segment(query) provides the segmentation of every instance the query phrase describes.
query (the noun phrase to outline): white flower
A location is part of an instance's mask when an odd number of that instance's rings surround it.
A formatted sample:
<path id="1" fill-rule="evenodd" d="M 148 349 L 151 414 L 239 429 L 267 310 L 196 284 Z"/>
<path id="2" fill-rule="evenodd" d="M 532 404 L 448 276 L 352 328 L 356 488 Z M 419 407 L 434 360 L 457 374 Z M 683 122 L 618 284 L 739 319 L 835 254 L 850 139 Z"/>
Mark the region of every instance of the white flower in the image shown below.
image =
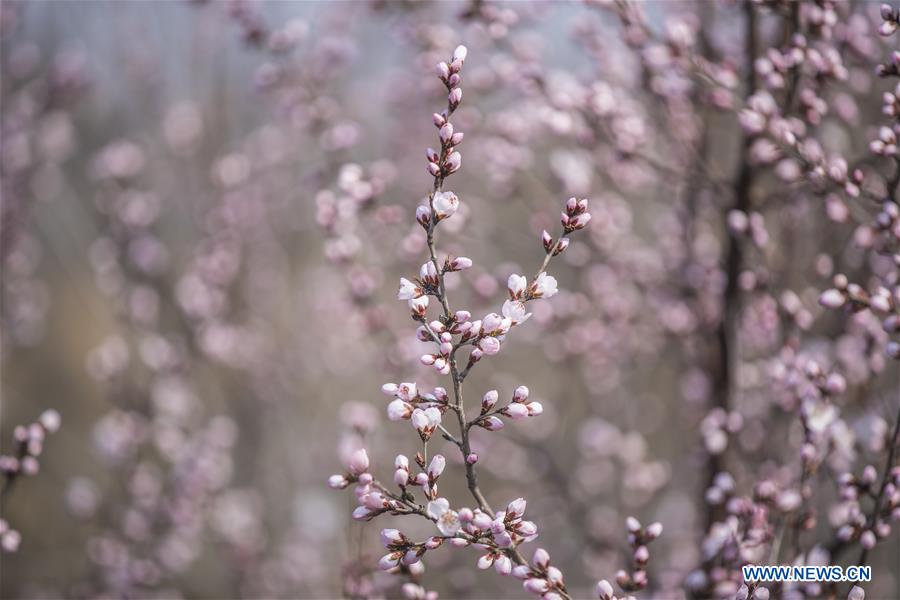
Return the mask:
<path id="1" fill-rule="evenodd" d="M 457 196 L 452 192 L 439 192 L 435 193 L 432 199 L 432 205 L 436 216 L 438 220 L 448 218 L 456 212 L 459 206 L 459 201 Z"/>
<path id="2" fill-rule="evenodd" d="M 527 280 L 523 275 L 513 274 L 508 277 L 508 290 L 511 299 L 518 299 L 523 296 L 527 286 Z"/>
<path id="3" fill-rule="evenodd" d="M 553 296 L 557 293 L 557 282 L 555 278 L 542 272 L 532 284 L 532 295 L 538 298 L 542 297 L 549 298 Z"/>
<path id="4" fill-rule="evenodd" d="M 517 325 L 525 322 L 530 318 L 531 313 L 526 312 L 525 302 L 517 300 L 506 300 L 504 303 L 501 311 L 504 317 L 510 319 L 512 325 Z"/>
<path id="5" fill-rule="evenodd" d="M 401 277 L 400 284 L 397 296 L 398 300 L 410 300 L 422 296 L 423 292 L 422 288 L 413 282 L 405 278 Z"/>
<path id="6" fill-rule="evenodd" d="M 455 536 L 461 526 L 458 513 L 450 509 L 449 502 L 446 498 L 439 498 L 428 503 L 426 510 L 429 516 L 436 520 L 437 527 L 442 534 L 446 536 Z"/>

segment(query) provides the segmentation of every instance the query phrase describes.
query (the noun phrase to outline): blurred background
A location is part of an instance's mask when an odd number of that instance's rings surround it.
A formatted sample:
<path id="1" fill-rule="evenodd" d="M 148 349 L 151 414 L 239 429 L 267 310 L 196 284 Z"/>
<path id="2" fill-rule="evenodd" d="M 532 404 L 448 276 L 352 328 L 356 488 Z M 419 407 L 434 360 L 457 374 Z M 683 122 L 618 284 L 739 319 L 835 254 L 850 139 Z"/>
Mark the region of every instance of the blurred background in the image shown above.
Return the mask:
<path id="1" fill-rule="evenodd" d="M 413 212 L 431 186 L 422 152 L 438 139 L 430 118 L 446 101 L 432 67 L 461 42 L 469 47 L 456 126 L 465 133 L 462 170 L 447 182 L 463 204 L 438 237 L 440 252 L 472 257 L 475 267 L 451 279 L 453 304 L 479 315 L 500 309 L 509 273 L 533 271 L 543 258 L 540 230 L 558 231 L 558 211 L 568 196 L 591 197 L 594 221 L 553 267 L 562 293 L 534 306 L 534 315 L 467 382 L 471 403 L 493 387 L 504 397 L 523 384 L 546 409 L 541 418 L 474 435 L 485 492 L 496 506 L 524 495 L 546 546 L 579 598 L 629 560 L 623 520 L 662 521 L 667 533 L 653 547 L 650 596 L 683 597 L 682 582 L 704 559 L 709 472 L 727 468 L 745 490 L 763 476 L 791 487 L 803 432 L 786 407 L 772 366 L 792 328 L 776 324 L 790 289 L 809 317 L 795 352 L 820 357 L 849 380 L 841 405 L 850 448 L 835 472 L 875 462 L 900 386 L 897 364 L 882 357 L 883 340 L 859 341 L 867 323 L 824 311 L 815 301 L 834 271 L 875 274 L 884 266 L 851 247 L 853 220 L 828 218 L 821 194 L 760 168 L 751 193 L 768 225 L 769 244 L 746 251 L 745 260 L 767 270 L 771 296 L 749 296 L 737 306 L 729 408 L 712 413 L 723 372 L 716 338 L 726 307 L 727 215 L 744 155 L 735 104 L 715 99 L 664 59 L 656 72 L 621 39 L 616 13 L 591 3 L 395 2 L 4 2 L 2 6 L 2 360 L 1 449 L 11 453 L 14 426 L 31 423 L 47 408 L 60 412 L 63 426 L 44 441 L 39 472 L 3 495 L 3 518 L 22 535 L 17 551 L 0 556 L 0 594 L 5 598 L 96 597 L 398 597 L 398 582 L 377 572 L 382 522 L 353 523 L 354 498 L 324 485 L 364 439 L 376 474 L 388 480 L 396 452 L 412 454 L 419 445 L 409 424 L 387 422 L 380 386 L 388 381 L 441 385 L 434 371 L 417 363 L 422 350 L 405 305 L 395 300 L 398 277 L 415 275 L 427 252 Z M 836 107 L 818 130 L 824 145 L 851 158 L 865 155 L 886 86 L 871 76 L 882 42 L 860 51 L 850 33 L 841 37 L 850 76 L 826 99 Z M 732 67 L 728 95 L 740 96 L 744 46 L 741 4 L 646 2 L 649 27 L 670 39 L 668 62 L 682 35 Z M 519 597 L 518 583 L 473 568 L 476 553 L 444 549 L 430 554 L 424 581 L 444 597 Z M 899 598 L 897 534 L 868 558 L 877 567 L 869 598 Z M 468 502 L 459 460 L 449 447 L 442 492 L 461 506 Z M 842 26 L 864 37 L 878 24 L 872 6 L 846 8 Z M 761 48 L 781 40 L 778 9 L 760 9 Z M 832 474 L 822 472 L 815 498 L 825 506 L 837 497 Z M 829 198 L 829 211 L 867 212 Z M 832 528 L 824 515 L 816 529 L 826 541 Z"/>

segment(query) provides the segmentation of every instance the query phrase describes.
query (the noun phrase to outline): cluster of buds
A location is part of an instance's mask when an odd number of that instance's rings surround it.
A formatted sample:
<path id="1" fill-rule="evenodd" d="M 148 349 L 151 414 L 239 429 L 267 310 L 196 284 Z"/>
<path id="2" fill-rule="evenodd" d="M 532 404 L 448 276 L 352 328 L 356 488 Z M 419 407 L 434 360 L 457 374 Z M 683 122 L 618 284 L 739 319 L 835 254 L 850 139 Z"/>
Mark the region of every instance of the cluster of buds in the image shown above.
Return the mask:
<path id="1" fill-rule="evenodd" d="M 591 219 L 591 214 L 587 212 L 588 206 L 588 199 L 577 199 L 573 197 L 568 199 L 565 206 L 565 210 L 561 214 L 561 222 L 563 226 L 565 235 L 577 230 L 583 229 Z"/>
<path id="2" fill-rule="evenodd" d="M 439 63 L 437 69 L 439 78 L 448 91 L 448 108 L 442 112 L 433 114 L 433 124 L 438 128 L 441 147 L 439 152 L 431 148 L 426 151 L 428 172 L 437 179 L 441 179 L 459 170 L 461 163 L 461 154 L 455 149 L 463 141 L 464 133 L 455 130 L 449 118 L 461 102 L 462 94 L 460 73 L 467 55 L 467 47 L 460 45 L 454 51 L 450 63 L 444 62 Z"/>
<path id="3" fill-rule="evenodd" d="M 428 296 L 441 296 L 441 277 L 448 272 L 457 272 L 470 268 L 473 264 L 470 258 L 464 257 L 447 257 L 440 271 L 433 260 L 423 263 L 420 269 L 418 278 L 409 279 L 401 277 L 397 295 L 398 300 L 407 300 L 413 318 L 421 321 L 426 313 L 429 303 Z M 435 337 L 422 341 L 438 341 Z"/>
<path id="4" fill-rule="evenodd" d="M 14 446 L 14 454 L 0 456 L 0 473 L 4 480 L 0 494 L 6 494 L 19 476 L 28 476 L 35 475 L 40 469 L 39 457 L 43 450 L 43 445 L 47 434 L 55 433 L 61 425 L 61 419 L 59 413 L 55 410 L 50 409 L 43 412 L 36 421 L 26 426 L 21 425 L 16 427 L 13 432 Z M 11 553 L 17 550 L 21 542 L 21 534 L 16 530 L 11 528 L 6 520 L 0 519 L 0 548 Z"/>
<path id="5" fill-rule="evenodd" d="M 435 536 L 421 543 L 415 543 L 397 529 L 385 529 L 381 531 L 381 542 L 389 552 L 379 560 L 379 568 L 385 571 L 391 572 L 398 569 L 402 566 L 409 567 L 421 566 L 421 559 L 427 550 L 434 549 L 440 546 L 444 542 L 442 538 Z"/>
<path id="6" fill-rule="evenodd" d="M 512 575 L 517 578 L 523 580 L 523 586 L 525 590 L 537 595 L 546 600 L 558 600 L 562 598 L 561 593 L 567 592 L 562 572 L 550 563 L 550 557 L 548 552 L 542 548 L 537 548 L 534 553 L 530 564 L 516 566 L 512 571 Z"/>
<path id="7" fill-rule="evenodd" d="M 843 523 L 838 527 L 837 538 L 844 543 L 857 539 L 864 550 L 871 550 L 879 541 L 888 538 L 892 531 L 890 520 L 900 516 L 900 466 L 894 466 L 881 487 L 878 483 L 878 474 L 875 466 L 867 465 L 859 476 L 848 473 L 842 473 L 838 480 L 841 499 L 846 502 Z M 878 514 L 873 514 L 871 518 L 867 518 L 860 508 L 859 501 L 867 497 L 875 501 Z"/>
<path id="8" fill-rule="evenodd" d="M 630 572 L 622 569 L 616 573 L 616 582 L 625 592 L 632 592 L 644 589 L 648 582 L 646 567 L 650 557 L 648 545 L 660 536 L 663 528 L 661 523 L 655 522 L 644 528 L 635 517 L 628 517 L 626 524 L 628 531 L 628 541 L 632 551 L 632 566 Z"/>
<path id="9" fill-rule="evenodd" d="M 900 126 L 891 127 L 887 126 L 883 126 L 879 128 L 878 137 L 870 142 L 869 148 L 872 153 L 880 156 L 889 157 L 894 157 L 898 155 L 898 130 Z"/>
<path id="10" fill-rule="evenodd" d="M 527 504 L 525 498 L 519 498 L 509 503 L 505 510 L 497 511 L 493 517 L 479 509 L 472 511 L 460 510 L 460 519 L 464 526 L 464 531 L 476 538 L 489 538 L 495 549 L 480 558 L 478 565 L 482 570 L 493 566 L 503 574 L 509 574 L 511 570 L 511 563 L 506 569 L 508 557 L 502 551 L 514 548 L 523 543 L 533 541 L 537 536 L 537 527 L 534 522 L 523 520 Z M 495 565 L 496 561 L 500 561 L 500 565 Z"/>
<path id="11" fill-rule="evenodd" d="M 871 293 L 858 284 L 849 282 L 845 274 L 837 273 L 832 280 L 833 287 L 826 290 L 819 295 L 819 303 L 824 307 L 833 309 L 842 308 L 850 312 L 859 312 L 865 310 L 869 310 L 882 319 L 882 329 L 891 336 L 900 333 L 900 285 L 893 285 L 891 289 L 883 286 L 877 286 Z M 891 358 L 900 359 L 900 342 L 895 340 L 887 343 L 884 350 Z M 897 205 L 889 202 L 888 204 L 893 207 L 893 212 L 898 212 Z M 900 217 L 891 223 L 900 223 Z"/>
<path id="12" fill-rule="evenodd" d="M 735 600 L 769 600 L 770 596 L 769 589 L 760 584 L 760 582 L 750 582 L 744 584 L 740 587 L 735 595 Z"/>
<path id="13" fill-rule="evenodd" d="M 435 387 L 431 393 L 420 392 L 417 385 L 412 382 L 404 382 L 399 384 L 387 383 L 382 386 L 382 392 L 394 398 L 387 407 L 388 418 L 393 421 L 410 420 L 423 441 L 427 441 L 440 425 L 443 413 L 449 408 L 449 398 L 445 389 L 441 387 Z"/>
<path id="14" fill-rule="evenodd" d="M 338 474 L 330 476 L 327 484 L 334 489 L 343 489 L 352 483 L 359 482 L 364 485 L 371 482 L 371 476 L 368 472 L 369 466 L 369 459 L 365 449 L 358 449 L 351 454 L 348 463 L 348 472 L 344 474 Z"/>
<path id="15" fill-rule="evenodd" d="M 51 409 L 42 413 L 37 421 L 27 426 L 17 426 L 13 432 L 15 451 L 13 455 L 6 455 L 0 456 L 0 471 L 9 483 L 19 475 L 35 475 L 39 470 L 40 465 L 38 458 L 42 454 L 44 441 L 47 434 L 56 432 L 59 428 L 61 421 L 59 413 Z"/>
<path id="16" fill-rule="evenodd" d="M 704 445 L 708 453 L 715 456 L 723 453 L 727 447 L 730 436 L 740 431 L 743 426 L 743 416 L 737 411 L 727 412 L 720 408 L 714 408 L 705 416 L 700 425 L 700 432 L 703 438 Z"/>
<path id="17" fill-rule="evenodd" d="M 882 22 L 879 27 L 879 34 L 886 37 L 896 32 L 900 26 L 900 9 L 896 9 L 888 4 L 882 4 L 880 8 L 880 13 L 882 20 Z"/>
<path id="18" fill-rule="evenodd" d="M 504 423 L 498 414 L 514 420 L 520 420 L 542 414 L 544 408 L 539 401 L 529 401 L 529 389 L 525 386 L 519 386 L 514 392 L 512 399 L 506 406 L 496 409 L 496 405 L 499 399 L 499 394 L 497 390 L 491 390 L 483 395 L 480 414 L 472 423 L 490 431 L 495 431 L 503 428 Z"/>

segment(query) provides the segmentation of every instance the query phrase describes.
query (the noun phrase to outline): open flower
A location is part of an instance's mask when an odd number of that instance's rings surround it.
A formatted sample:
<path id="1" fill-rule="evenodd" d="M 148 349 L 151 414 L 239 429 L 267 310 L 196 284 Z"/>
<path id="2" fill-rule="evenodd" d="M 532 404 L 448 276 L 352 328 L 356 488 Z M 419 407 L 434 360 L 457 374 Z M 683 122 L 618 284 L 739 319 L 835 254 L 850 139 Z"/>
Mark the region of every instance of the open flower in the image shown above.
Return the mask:
<path id="1" fill-rule="evenodd" d="M 516 325 L 526 322 L 532 313 L 527 312 L 524 302 L 517 300 L 506 300 L 504 303 L 501 311 L 504 317 L 510 319 L 512 325 Z"/>
<path id="2" fill-rule="evenodd" d="M 557 280 L 553 277 L 543 272 L 540 273 L 531 286 L 531 295 L 535 298 L 549 298 L 555 295 L 558 291 L 557 284 Z"/>
<path id="3" fill-rule="evenodd" d="M 446 536 L 455 536 L 460 529 L 461 525 L 458 513 L 450 508 L 449 501 L 445 498 L 438 498 L 429 502 L 426 509 L 428 514 L 431 518 L 435 519 L 437 527 L 442 534 Z"/>
<path id="4" fill-rule="evenodd" d="M 440 220 L 451 217 L 459 208 L 459 201 L 457 196 L 452 192 L 445 192 L 441 191 L 435 193 L 432 199 L 432 206 L 437 220 Z"/>
<path id="5" fill-rule="evenodd" d="M 514 300 L 521 299 L 524 295 L 527 285 L 527 280 L 523 275 L 513 274 L 509 276 L 507 285 L 510 299 Z"/>
<path id="6" fill-rule="evenodd" d="M 401 277 L 400 284 L 397 296 L 398 300 L 410 300 L 421 297 L 423 295 L 424 291 L 419 285 L 405 278 Z"/>

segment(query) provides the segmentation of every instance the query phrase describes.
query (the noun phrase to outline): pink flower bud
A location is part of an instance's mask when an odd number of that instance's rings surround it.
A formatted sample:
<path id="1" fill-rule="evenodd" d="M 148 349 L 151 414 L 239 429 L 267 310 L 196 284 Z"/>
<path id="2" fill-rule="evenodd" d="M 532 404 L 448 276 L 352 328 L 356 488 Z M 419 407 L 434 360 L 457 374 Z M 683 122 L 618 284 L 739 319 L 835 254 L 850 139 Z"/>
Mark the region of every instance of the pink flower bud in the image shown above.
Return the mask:
<path id="1" fill-rule="evenodd" d="M 382 543 L 385 547 L 402 544 L 406 542 L 406 538 L 398 529 L 383 529 L 380 534 Z"/>
<path id="2" fill-rule="evenodd" d="M 537 416 L 543 413 L 543 407 L 541 403 L 535 401 L 528 403 L 525 405 L 528 411 L 528 416 L 532 417 Z"/>
<path id="3" fill-rule="evenodd" d="M 495 416 L 491 416 L 486 419 L 481 423 L 480 423 L 482 427 L 490 431 L 497 431 L 503 428 L 504 424 L 502 420 Z"/>
<path id="4" fill-rule="evenodd" d="M 419 317 L 423 317 L 426 313 L 429 302 L 429 298 L 426 296 L 422 296 L 417 298 L 409 299 L 408 304 L 412 314 Z"/>
<path id="5" fill-rule="evenodd" d="M 553 252 L 553 257 L 561 254 L 569 247 L 570 241 L 568 237 L 564 237 L 560 239 Z"/>
<path id="6" fill-rule="evenodd" d="M 520 403 L 513 403 L 501 409 L 501 413 L 515 420 L 521 420 L 527 418 L 529 414 L 528 408 L 524 405 Z"/>
<path id="7" fill-rule="evenodd" d="M 445 80 L 449 77 L 450 73 L 449 65 L 445 62 L 440 62 L 437 66 L 437 74 L 441 79 Z"/>
<path id="8" fill-rule="evenodd" d="M 542 240 L 542 244 L 544 248 L 546 253 L 552 252 L 553 244 L 553 239 L 551 235 L 545 230 L 543 230 L 541 238 Z"/>
<path id="9" fill-rule="evenodd" d="M 442 455 L 438 454 L 433 457 L 431 462 L 428 468 L 428 475 L 434 480 L 440 477 L 444 470 L 446 465 L 446 460 Z"/>
<path id="10" fill-rule="evenodd" d="M 626 527 L 630 533 L 638 533 L 641 529 L 641 525 L 639 521 L 635 518 L 629 515 L 626 520 Z"/>
<path id="11" fill-rule="evenodd" d="M 484 394 L 482 401 L 482 412 L 489 412 L 498 401 L 499 397 L 499 394 L 497 390 L 490 390 Z"/>
<path id="12" fill-rule="evenodd" d="M 434 112 L 433 117 L 433 122 L 435 126 L 439 128 L 443 126 L 446 121 L 445 117 L 442 115 Z"/>
<path id="13" fill-rule="evenodd" d="M 606 579 L 598 581 L 596 588 L 596 595 L 599 600 L 612 600 L 614 597 L 614 590 L 612 586 Z"/>
<path id="14" fill-rule="evenodd" d="M 464 132 L 455 132 L 450 140 L 450 145 L 455 146 L 459 145 L 464 139 Z"/>
<path id="15" fill-rule="evenodd" d="M 497 573 L 503 575 L 509 575 L 512 570 L 512 562 L 509 557 L 505 555 L 502 555 L 496 559 L 494 563 L 494 566 Z"/>
<path id="16" fill-rule="evenodd" d="M 445 165 L 448 174 L 453 173 L 459 170 L 461 166 L 461 154 L 457 151 L 453 151 L 447 158 Z"/>
<path id="17" fill-rule="evenodd" d="M 524 386 L 518 386 L 514 392 L 513 398 L 513 402 L 521 403 L 527 401 L 529 395 L 529 391 L 528 387 Z"/>
<path id="18" fill-rule="evenodd" d="M 496 338 L 492 337 L 484 338 L 478 342 L 478 346 L 484 354 L 491 355 L 497 354 L 500 350 L 500 341 Z M 474 357 L 474 350 L 473 355 Z"/>
<path id="19" fill-rule="evenodd" d="M 394 475 L 393 480 L 395 485 L 402 486 L 407 486 L 409 478 L 409 474 L 407 470 L 403 469 L 396 469 Z"/>
<path id="20" fill-rule="evenodd" d="M 352 513 L 352 519 L 360 521 L 367 521 L 371 519 L 375 514 L 366 507 L 364 506 L 358 506 Z"/>
<path id="21" fill-rule="evenodd" d="M 478 460 L 478 455 L 475 453 L 471 453 L 466 456 L 466 460 L 467 464 L 472 465 L 474 465 Z"/>
<path id="22" fill-rule="evenodd" d="M 365 449 L 360 448 L 352 453 L 348 465 L 349 471 L 354 475 L 359 475 L 367 471 L 370 463 Z"/>
<path id="23" fill-rule="evenodd" d="M 636 563 L 642 564 L 646 564 L 649 559 L 649 551 L 646 546 L 641 545 L 637 548 L 634 553 L 634 559 Z"/>
<path id="24" fill-rule="evenodd" d="M 465 62 L 467 55 L 467 49 L 465 45 L 460 45 L 455 48 L 452 56 L 452 60 L 454 61 Z"/>
<path id="25" fill-rule="evenodd" d="M 482 318 L 482 329 L 485 334 L 489 334 L 495 332 L 500 326 L 502 322 L 502 317 L 495 313 L 491 313 Z"/>
<path id="26" fill-rule="evenodd" d="M 523 580 L 529 577 L 531 573 L 531 569 L 526 565 L 518 565 L 511 570 L 511 575 L 517 579 Z"/>
<path id="27" fill-rule="evenodd" d="M 646 535 L 650 540 L 658 538 L 661 534 L 663 530 L 663 525 L 659 522 L 654 522 L 647 527 L 645 531 Z"/>
<path id="28" fill-rule="evenodd" d="M 548 552 L 542 548 L 537 548 L 534 553 L 532 559 L 532 565 L 537 569 L 542 570 L 546 570 L 549 564 L 550 558 Z"/>
<path id="29" fill-rule="evenodd" d="M 398 566 L 400 560 L 403 555 L 403 552 L 393 552 L 383 556 L 379 561 L 379 568 L 386 571 L 390 570 Z"/>
<path id="30" fill-rule="evenodd" d="M 860 543 L 865 550 L 870 550 L 876 546 L 877 539 L 873 531 L 869 530 L 865 530 L 860 537 Z"/>
<path id="31" fill-rule="evenodd" d="M 455 257 L 450 263 L 450 271 L 459 271 L 464 270 L 470 268 L 473 264 L 472 260 L 466 257 Z"/>
<path id="32" fill-rule="evenodd" d="M 523 585 L 524 589 L 529 592 L 540 595 L 543 594 L 549 590 L 549 585 L 546 580 L 537 578 L 530 578 L 525 581 Z"/>
<path id="33" fill-rule="evenodd" d="M 453 107 L 457 106 L 460 102 L 462 97 L 462 92 L 461 88 L 457 87 L 452 89 L 448 95 L 448 100 L 449 104 Z"/>
<path id="34" fill-rule="evenodd" d="M 452 123 L 447 122 L 440 128 L 439 135 L 441 141 L 445 143 L 449 141 L 453 137 L 454 129 Z M 437 162 L 436 160 L 433 162 Z"/>
<path id="35" fill-rule="evenodd" d="M 820 295 L 819 302 L 823 307 L 835 309 L 841 307 L 846 301 L 843 293 L 836 289 L 831 288 L 827 290 Z"/>
<path id="36" fill-rule="evenodd" d="M 523 498 L 517 498 L 508 504 L 506 511 L 507 517 L 515 519 L 516 518 L 520 518 L 525 512 L 527 504 L 526 500 Z"/>
<path id="37" fill-rule="evenodd" d="M 389 420 L 394 421 L 398 421 L 410 418 L 413 408 L 410 404 L 402 400 L 397 399 L 388 404 L 387 410 Z"/>
<path id="38" fill-rule="evenodd" d="M 39 420 L 40 423 L 48 433 L 55 433 L 59 428 L 61 424 L 61 418 L 59 413 L 56 410 L 50 409 L 45 411 L 40 415 Z"/>
<path id="39" fill-rule="evenodd" d="M 328 486 L 333 489 L 343 489 L 347 487 L 350 482 L 346 477 L 342 475 L 337 474 L 329 477 L 328 482 Z"/>

